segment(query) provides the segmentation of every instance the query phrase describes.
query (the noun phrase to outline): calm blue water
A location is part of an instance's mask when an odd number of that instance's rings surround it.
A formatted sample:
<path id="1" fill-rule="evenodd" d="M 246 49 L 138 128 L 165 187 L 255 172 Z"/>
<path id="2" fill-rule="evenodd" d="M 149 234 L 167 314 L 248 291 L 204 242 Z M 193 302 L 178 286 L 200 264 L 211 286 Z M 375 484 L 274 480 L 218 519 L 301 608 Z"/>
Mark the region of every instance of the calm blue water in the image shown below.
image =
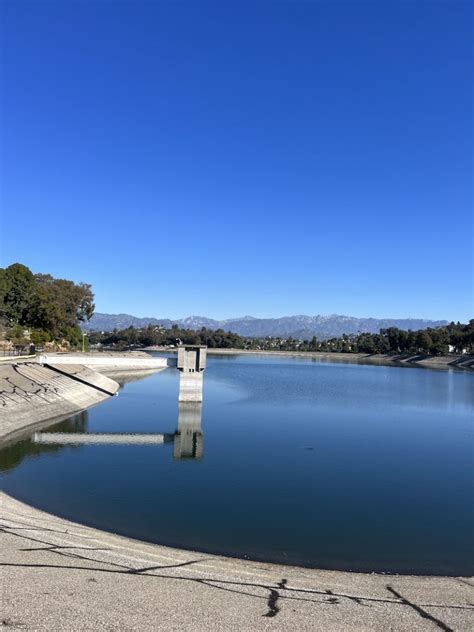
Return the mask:
<path id="1" fill-rule="evenodd" d="M 10 494 L 33 505 L 83 523 L 149 541 L 212 552 L 322 568 L 433 574 L 471 574 L 473 570 L 473 463 L 474 375 L 460 372 L 320 362 L 309 359 L 274 357 L 222 356 L 208 359 L 201 427 L 199 409 L 178 411 L 178 373 L 172 369 L 124 385 L 119 396 L 47 430 L 69 432 L 170 433 L 170 441 L 162 445 L 40 445 L 28 439 L 0 451 L 3 488 Z"/>

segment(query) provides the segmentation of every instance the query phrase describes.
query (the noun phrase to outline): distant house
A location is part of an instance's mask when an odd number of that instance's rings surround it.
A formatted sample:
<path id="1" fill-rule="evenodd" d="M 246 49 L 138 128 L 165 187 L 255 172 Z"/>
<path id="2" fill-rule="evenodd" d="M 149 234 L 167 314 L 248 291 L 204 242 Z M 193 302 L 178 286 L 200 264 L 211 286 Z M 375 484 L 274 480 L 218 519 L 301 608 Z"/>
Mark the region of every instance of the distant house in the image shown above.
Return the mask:
<path id="1" fill-rule="evenodd" d="M 466 354 L 470 351 L 466 348 L 464 348 L 459 351 L 457 351 L 455 347 L 452 345 L 448 345 L 448 352 L 451 353 L 455 353 Z"/>

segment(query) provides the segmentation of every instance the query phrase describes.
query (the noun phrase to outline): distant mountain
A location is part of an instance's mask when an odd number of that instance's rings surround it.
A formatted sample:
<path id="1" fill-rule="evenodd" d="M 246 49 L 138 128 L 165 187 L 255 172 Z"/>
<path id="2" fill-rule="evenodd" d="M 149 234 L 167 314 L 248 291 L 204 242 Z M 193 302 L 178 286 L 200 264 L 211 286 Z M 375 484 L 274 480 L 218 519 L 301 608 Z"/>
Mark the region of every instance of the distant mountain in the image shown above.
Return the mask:
<path id="1" fill-rule="evenodd" d="M 150 324 L 169 328 L 174 324 L 184 328 L 198 330 L 204 327 L 211 329 L 221 329 L 234 332 L 242 336 L 253 337 L 277 336 L 310 339 L 315 335 L 321 340 L 342 335 L 363 332 L 378 333 L 381 328 L 395 327 L 406 330 L 410 329 L 414 330 L 430 327 L 437 327 L 446 325 L 447 321 L 435 321 L 420 319 L 392 319 L 358 318 L 343 315 L 315 316 L 308 316 L 302 315 L 263 319 L 247 316 L 219 321 L 205 317 L 193 316 L 178 320 L 150 318 L 140 318 L 126 314 L 113 314 L 95 313 L 88 323 L 84 323 L 82 327 L 84 331 L 111 331 L 115 328 L 119 330 L 132 326 L 139 328 L 145 327 Z"/>
<path id="2" fill-rule="evenodd" d="M 82 331 L 111 331 L 114 329 L 120 330 L 132 326 L 136 328 L 146 327 L 150 324 L 155 325 L 161 325 L 166 328 L 170 328 L 174 322 L 168 319 L 141 318 L 126 314 L 115 314 L 95 313 L 89 321 L 81 324 Z"/>

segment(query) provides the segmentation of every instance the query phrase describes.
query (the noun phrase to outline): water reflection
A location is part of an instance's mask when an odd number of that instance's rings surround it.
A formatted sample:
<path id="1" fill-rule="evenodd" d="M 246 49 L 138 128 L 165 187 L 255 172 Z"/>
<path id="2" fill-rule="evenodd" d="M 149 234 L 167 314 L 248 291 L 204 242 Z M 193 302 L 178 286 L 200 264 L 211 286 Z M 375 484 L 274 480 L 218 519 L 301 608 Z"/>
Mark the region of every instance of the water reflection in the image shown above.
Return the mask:
<path id="1" fill-rule="evenodd" d="M 26 457 L 34 457 L 44 453 L 57 451 L 67 446 L 75 448 L 84 445 L 161 445 L 173 443 L 173 460 L 200 460 L 203 456 L 202 403 L 188 402 L 179 402 L 177 427 L 174 433 L 129 433 L 119 432 L 95 433 L 87 432 L 88 412 L 84 411 L 50 428 L 44 432 L 36 432 L 28 439 L 11 444 L 0 451 L 0 470 L 10 470 L 16 468 Z"/>
<path id="2" fill-rule="evenodd" d="M 474 408 L 474 391 L 471 374 L 454 371 L 445 371 L 422 368 L 387 366 L 377 366 L 366 364 L 345 364 L 311 358 L 284 358 L 237 356 L 230 356 L 230 362 L 219 361 L 210 365 L 207 372 L 208 381 L 233 388 L 241 394 L 235 404 L 259 404 L 263 402 L 280 406 L 297 405 L 303 404 L 316 406 L 321 409 L 333 408 L 335 401 L 340 409 L 352 410 L 361 404 L 367 409 L 384 411 L 389 408 L 431 410 L 438 415 L 440 411 L 453 412 L 471 412 Z M 255 368 L 264 367 L 256 380 Z"/>
<path id="3" fill-rule="evenodd" d="M 203 435 L 201 426 L 202 416 L 202 404 L 194 402 L 179 402 L 178 428 L 174 435 L 174 443 L 173 458 L 177 460 L 184 459 L 201 459 L 203 456 Z"/>
<path id="4" fill-rule="evenodd" d="M 34 442 L 32 438 L 28 438 L 10 443 L 0 451 L 0 471 L 6 471 L 14 469 L 25 459 L 29 457 L 37 457 L 44 453 L 53 453 L 61 450 L 63 446 L 58 444 L 54 444 L 42 445 Z M 67 435 L 75 433 L 83 433 L 87 432 L 88 420 L 88 411 L 83 411 L 59 423 L 55 424 L 53 428 L 57 432 Z M 78 446 L 72 443 L 73 448 Z"/>

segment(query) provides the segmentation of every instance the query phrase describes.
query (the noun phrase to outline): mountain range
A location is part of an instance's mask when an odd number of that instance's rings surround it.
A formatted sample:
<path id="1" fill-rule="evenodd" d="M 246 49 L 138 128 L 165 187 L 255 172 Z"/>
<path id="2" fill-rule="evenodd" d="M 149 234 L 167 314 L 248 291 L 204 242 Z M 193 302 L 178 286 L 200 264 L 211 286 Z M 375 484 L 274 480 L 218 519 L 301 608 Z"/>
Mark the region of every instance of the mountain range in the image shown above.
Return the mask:
<path id="1" fill-rule="evenodd" d="M 199 316 L 193 316 L 176 320 L 147 317 L 141 318 L 126 314 L 117 314 L 95 313 L 89 321 L 82 324 L 83 331 L 111 331 L 115 328 L 119 330 L 132 326 L 140 328 L 150 325 L 160 325 L 166 328 L 177 325 L 181 328 L 198 330 L 204 327 L 214 330 L 219 328 L 248 337 L 262 337 L 271 336 L 292 337 L 302 339 L 309 339 L 315 336 L 321 340 L 346 334 L 355 334 L 359 332 L 378 333 L 381 328 L 395 327 L 406 330 L 413 330 L 446 325 L 447 321 L 441 320 L 435 321 L 431 320 L 407 318 L 403 319 L 375 318 L 359 318 L 342 315 L 322 315 L 310 316 L 300 315 L 275 318 L 257 318 L 250 316 L 220 320 L 216 320 Z"/>

